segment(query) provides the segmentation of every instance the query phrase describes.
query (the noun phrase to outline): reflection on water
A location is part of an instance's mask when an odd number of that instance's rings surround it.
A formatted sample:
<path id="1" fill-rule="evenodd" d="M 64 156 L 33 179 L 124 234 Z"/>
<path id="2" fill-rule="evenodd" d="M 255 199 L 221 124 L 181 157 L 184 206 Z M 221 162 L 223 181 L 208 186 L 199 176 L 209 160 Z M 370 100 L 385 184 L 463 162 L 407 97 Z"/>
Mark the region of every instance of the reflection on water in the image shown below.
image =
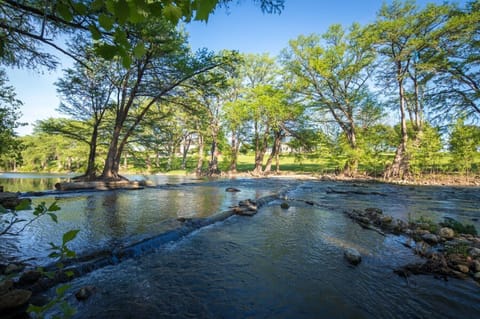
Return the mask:
<path id="1" fill-rule="evenodd" d="M 46 174 L 24 173 L 0 173 L 0 185 L 4 185 L 4 192 L 15 192 L 38 191 L 53 190 L 55 183 L 64 181 L 68 181 L 76 175 L 62 174 Z"/>
<path id="2" fill-rule="evenodd" d="M 249 179 L 210 181 L 175 179 L 172 184 L 166 177 L 155 177 L 158 187 L 135 191 L 113 191 L 35 198 L 34 202 L 57 200 L 61 208 L 58 225 L 42 218 L 18 238 L 5 240 L 5 250 L 8 255 L 22 258 L 35 257 L 35 263 L 46 263 L 46 243 L 59 240 L 66 230 L 76 228 L 82 229 L 71 245 L 74 250 L 83 253 L 130 244 L 164 233 L 181 225 L 177 217 L 206 217 L 222 211 L 246 198 L 256 198 L 287 190 L 291 206 L 287 211 L 279 208 L 280 201 L 270 203 L 251 218 L 236 216 L 194 232 L 181 240 L 161 246 L 155 251 L 124 262 L 97 270 L 73 281 L 70 300 L 79 310 L 77 318 L 355 318 L 451 318 L 459 317 L 475 318 L 480 315 L 479 286 L 471 281 L 452 280 L 445 282 L 426 276 L 411 277 L 408 281 L 393 274 L 393 269 L 419 259 L 404 247 L 398 237 L 390 235 L 385 236 L 360 228 L 341 212 L 352 208 L 380 207 L 386 213 L 405 220 L 422 216 L 440 220 L 447 216 L 474 224 L 478 227 L 480 193 L 478 188 L 408 187 L 394 185 L 307 181 L 297 181 L 285 179 Z M 351 267 L 343 258 L 344 247 L 355 247 L 363 254 L 363 261 L 358 267 Z M 85 285 L 96 285 L 97 293 L 85 303 L 78 303 L 73 296 L 74 291 Z M 225 193 L 226 186 L 240 188 L 240 193 Z M 305 204 L 304 199 L 318 203 L 316 207 Z"/>

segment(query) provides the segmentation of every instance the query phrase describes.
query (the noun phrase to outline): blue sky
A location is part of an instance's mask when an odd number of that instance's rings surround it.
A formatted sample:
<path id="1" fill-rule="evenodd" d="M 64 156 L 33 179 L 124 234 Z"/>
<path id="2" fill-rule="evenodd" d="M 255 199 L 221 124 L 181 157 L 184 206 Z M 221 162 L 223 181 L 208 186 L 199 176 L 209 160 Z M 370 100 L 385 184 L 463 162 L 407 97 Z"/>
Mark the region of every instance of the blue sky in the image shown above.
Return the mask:
<path id="1" fill-rule="evenodd" d="M 234 0 L 229 10 L 222 8 L 218 9 L 210 18 L 207 24 L 194 21 L 185 27 L 190 36 L 190 44 L 193 50 L 204 47 L 216 51 L 223 49 L 234 49 L 244 53 L 269 53 L 274 57 L 288 45 L 288 41 L 302 34 L 319 33 L 324 33 L 331 24 L 338 23 L 348 26 L 353 22 L 364 24 L 374 21 L 376 14 L 384 1 L 378 0 L 335 0 L 331 1 L 317 0 L 286 0 L 284 11 L 280 15 L 268 14 L 263 14 L 259 8 L 253 4 L 253 0 L 242 0 L 238 6 Z M 20 136 L 32 133 L 32 124 L 37 120 L 60 115 L 55 110 L 60 103 L 53 83 L 62 75 L 61 69 L 71 66 L 72 61 L 58 54 L 63 64 L 54 72 L 42 72 L 27 70 L 6 70 L 11 84 L 15 87 L 19 99 L 24 102 L 22 109 L 23 116 L 21 121 L 31 124 L 16 130 Z M 423 5 L 428 2 L 442 3 L 442 0 L 429 1 L 425 0 L 417 0 L 418 5 Z"/>

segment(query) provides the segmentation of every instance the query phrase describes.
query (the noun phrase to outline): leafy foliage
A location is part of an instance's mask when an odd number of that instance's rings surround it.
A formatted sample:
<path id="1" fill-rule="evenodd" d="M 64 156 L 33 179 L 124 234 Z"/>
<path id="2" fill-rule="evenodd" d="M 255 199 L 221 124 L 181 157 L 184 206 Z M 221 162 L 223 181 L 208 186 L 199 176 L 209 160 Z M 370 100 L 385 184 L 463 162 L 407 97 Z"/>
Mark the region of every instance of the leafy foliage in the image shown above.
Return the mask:
<path id="1" fill-rule="evenodd" d="M 46 215 L 50 217 L 53 222 L 57 223 L 58 221 L 57 215 L 54 212 L 60 209 L 58 205 L 54 201 L 50 206 L 46 206 L 45 202 L 42 202 L 35 207 L 33 211 L 33 217 L 29 219 L 25 219 L 19 216 L 18 211 L 27 210 L 31 210 L 30 200 L 24 199 L 13 209 L 6 209 L 0 205 L 0 219 L 1 223 L 0 228 L 0 236 L 5 235 L 19 235 L 23 231 L 31 224 L 40 218 Z"/>

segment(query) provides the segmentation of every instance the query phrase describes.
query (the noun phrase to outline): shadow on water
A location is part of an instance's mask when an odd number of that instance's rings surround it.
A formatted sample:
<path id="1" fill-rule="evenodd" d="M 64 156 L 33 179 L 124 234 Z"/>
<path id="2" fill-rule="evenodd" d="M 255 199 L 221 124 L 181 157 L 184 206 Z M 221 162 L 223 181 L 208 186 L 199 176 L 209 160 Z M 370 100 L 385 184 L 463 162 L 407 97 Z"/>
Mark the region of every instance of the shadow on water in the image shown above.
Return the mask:
<path id="1" fill-rule="evenodd" d="M 46 263 L 45 248 L 40 243 L 60 238 L 64 231 L 75 227 L 82 229 L 72 248 L 83 253 L 106 249 L 121 257 L 119 251 L 132 256 L 120 263 L 100 268 L 72 281 L 69 300 L 78 308 L 77 318 L 375 318 L 452 318 L 457 317 L 474 318 L 480 315 L 479 286 L 471 281 L 452 280 L 445 282 L 426 276 L 411 277 L 408 281 L 393 274 L 393 268 L 419 260 L 395 235 L 381 236 L 377 233 L 363 229 L 346 217 L 342 212 L 354 208 L 378 207 L 394 217 L 404 219 L 423 216 L 438 220 L 448 216 L 480 226 L 474 218 L 480 217 L 480 193 L 478 188 L 414 187 L 380 184 L 304 181 L 281 179 L 241 179 L 202 182 L 184 180 L 179 183 L 157 183 L 157 187 L 138 191 L 117 191 L 56 197 L 61 207 L 58 226 L 43 220 L 28 230 L 28 234 L 17 239 L 18 257 L 36 256 L 38 264 Z M 291 207 L 287 210 L 280 208 L 280 200 L 269 202 L 253 218 L 234 216 L 215 223 L 205 223 L 245 198 L 259 198 L 285 191 Z M 354 268 L 344 261 L 343 253 L 344 247 L 355 247 L 363 254 L 363 262 Z M 72 293 L 86 285 L 96 285 L 97 293 L 84 303 L 76 301 Z M 178 222 L 178 217 L 195 218 L 191 225 Z M 240 188 L 240 193 L 225 193 L 226 186 Z M 35 199 L 35 201 L 54 201 L 53 195 Z M 315 201 L 316 206 L 307 205 L 304 201 Z"/>

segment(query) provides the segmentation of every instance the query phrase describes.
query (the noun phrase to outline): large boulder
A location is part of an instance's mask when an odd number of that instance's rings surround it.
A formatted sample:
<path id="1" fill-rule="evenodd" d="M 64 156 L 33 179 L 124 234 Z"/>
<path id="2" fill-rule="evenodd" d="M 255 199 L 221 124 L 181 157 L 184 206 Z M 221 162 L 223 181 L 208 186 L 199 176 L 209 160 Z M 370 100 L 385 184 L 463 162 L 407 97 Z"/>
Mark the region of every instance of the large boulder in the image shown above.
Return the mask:
<path id="1" fill-rule="evenodd" d="M 361 255 L 356 249 L 352 248 L 347 248 L 346 250 L 345 248 L 344 255 L 345 259 L 351 264 L 354 265 L 358 265 L 361 261 L 362 260 Z"/>

